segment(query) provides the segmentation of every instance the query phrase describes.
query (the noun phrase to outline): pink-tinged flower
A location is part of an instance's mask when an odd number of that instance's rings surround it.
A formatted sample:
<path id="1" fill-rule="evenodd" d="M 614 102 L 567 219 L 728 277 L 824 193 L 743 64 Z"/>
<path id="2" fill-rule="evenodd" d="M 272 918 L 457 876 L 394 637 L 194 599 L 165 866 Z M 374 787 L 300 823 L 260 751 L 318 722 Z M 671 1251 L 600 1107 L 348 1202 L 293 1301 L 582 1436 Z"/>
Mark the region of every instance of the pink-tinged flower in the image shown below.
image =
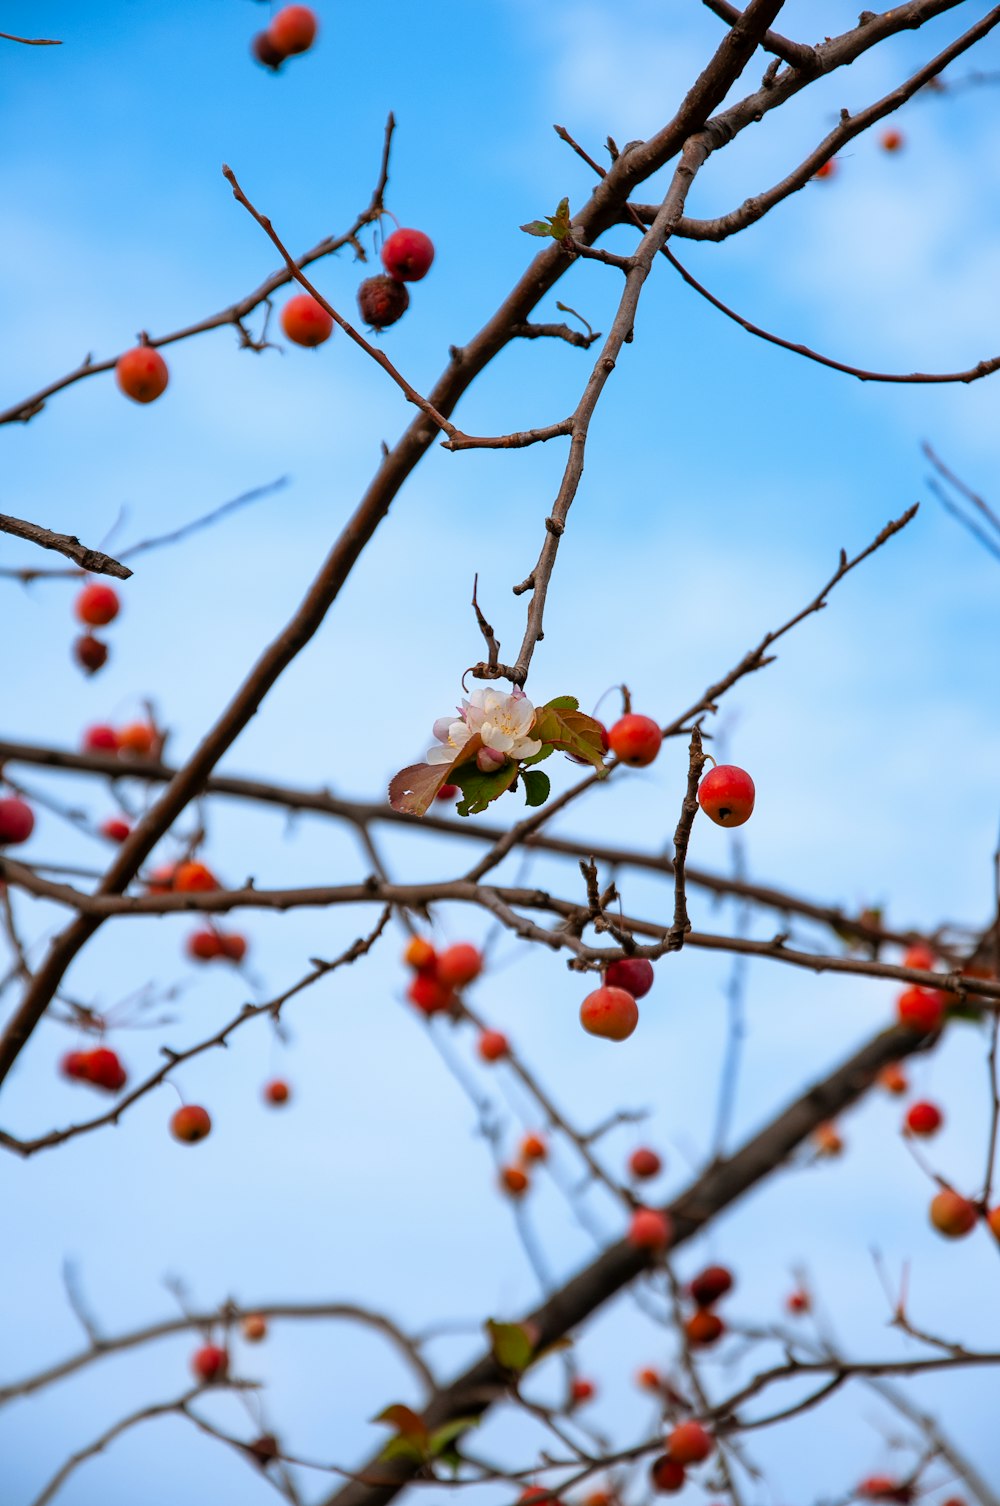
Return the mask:
<path id="1" fill-rule="evenodd" d="M 448 716 L 436 720 L 433 726 L 433 735 L 438 741 L 437 745 L 428 750 L 425 761 L 429 764 L 450 764 L 473 734 L 466 722 L 461 719 L 454 720 Z"/>
<path id="2" fill-rule="evenodd" d="M 540 751 L 542 743 L 528 735 L 535 721 L 535 707 L 521 691 L 508 695 L 491 689 L 474 692 L 463 704 L 465 723 L 471 734 L 478 733 L 485 747 L 501 753 L 514 760 L 530 758 Z"/>

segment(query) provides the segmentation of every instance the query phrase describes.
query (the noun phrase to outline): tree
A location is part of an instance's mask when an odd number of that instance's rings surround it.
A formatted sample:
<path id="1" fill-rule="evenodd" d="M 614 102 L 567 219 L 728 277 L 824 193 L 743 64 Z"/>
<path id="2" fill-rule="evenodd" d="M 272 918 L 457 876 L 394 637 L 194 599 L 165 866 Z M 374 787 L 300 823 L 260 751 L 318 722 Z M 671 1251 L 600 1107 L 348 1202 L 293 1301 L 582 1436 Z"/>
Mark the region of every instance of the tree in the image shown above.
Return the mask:
<path id="1" fill-rule="evenodd" d="M 406 1489 L 632 1503 L 685 1482 L 686 1499 L 996 1499 L 1000 1460 L 984 1419 L 998 1346 L 981 1312 L 994 1272 L 998 961 L 991 706 L 971 643 L 990 619 L 997 524 L 950 459 L 1000 361 L 942 344 L 936 309 L 909 296 L 938 243 L 913 233 L 875 294 L 823 285 L 850 240 L 881 244 L 880 206 L 942 201 L 956 259 L 980 232 L 969 143 L 990 104 L 985 54 L 1000 13 L 934 0 L 838 19 L 816 46 L 782 0 L 664 20 L 635 7 L 435 18 L 321 13 L 317 43 L 268 74 L 246 52 L 260 11 L 232 4 L 100 14 L 89 37 L 73 7 L 49 8 L 53 47 L 4 36 L 14 115 L 39 131 L 5 186 L 26 227 L 8 269 L 8 372 L 30 393 L 4 402 L 18 554 L 7 567 L 10 733 L 0 744 L 7 794 L 0 1095 L 13 1242 L 2 1426 L 17 1502 L 173 1500 L 180 1491 L 376 1506 Z M 379 288 L 406 312 L 373 332 L 353 306 L 397 218 L 434 239 L 430 274 Z M 581 1031 L 578 1009 L 609 967 L 648 960 L 656 978 L 620 1044 Z M 510 77 L 542 80 L 527 38 L 554 74 L 540 107 L 570 102 L 557 67 L 590 90 L 546 157 Z M 914 425 L 934 435 L 933 480 L 988 548 L 900 496 Z M 750 770 L 759 794 L 752 820 L 730 833 L 698 805 L 709 760 Z M 303 292 L 338 326 L 312 355 L 275 329 Z M 138 493 L 139 545 L 100 536 L 127 492 Z M 170 1139 L 178 1099 L 212 1118 L 203 1144 Z M 116 393 L 111 372 L 139 350 L 142 412 Z M 874 317 L 893 281 L 908 329 L 894 342 Z M 619 719 L 635 713 L 661 733 L 632 759 Z M 905 356 L 898 371 L 852 365 L 879 340 Z M 100 646 L 68 651 L 71 600 Z M 72 339 L 99 352 L 51 379 Z M 839 335 L 829 357 L 800 288 Z M 78 593 L 111 583 L 123 613 L 101 607 Z M 910 338 L 941 368 L 905 372 Z M 603 88 L 621 56 L 629 70 L 618 94 Z M 166 47 L 187 76 L 154 73 Z M 149 1288 L 167 1276 L 171 1315 Z"/>

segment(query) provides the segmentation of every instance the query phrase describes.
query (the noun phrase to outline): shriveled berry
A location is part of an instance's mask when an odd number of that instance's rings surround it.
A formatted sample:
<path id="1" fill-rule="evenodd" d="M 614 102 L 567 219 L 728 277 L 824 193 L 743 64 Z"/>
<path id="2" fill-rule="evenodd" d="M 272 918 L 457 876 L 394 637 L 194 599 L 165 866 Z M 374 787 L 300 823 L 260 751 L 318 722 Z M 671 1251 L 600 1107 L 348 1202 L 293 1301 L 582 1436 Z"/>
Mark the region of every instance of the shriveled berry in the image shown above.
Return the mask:
<path id="1" fill-rule="evenodd" d="M 78 664 L 89 674 L 93 674 L 100 670 L 107 661 L 109 652 L 108 646 L 92 634 L 82 634 L 75 639 L 73 645 L 73 654 Z"/>
<path id="2" fill-rule="evenodd" d="M 376 329 L 380 330 L 390 326 L 399 320 L 409 306 L 409 294 L 404 284 L 383 274 L 363 280 L 358 290 L 358 306 L 362 317 L 367 324 Z"/>

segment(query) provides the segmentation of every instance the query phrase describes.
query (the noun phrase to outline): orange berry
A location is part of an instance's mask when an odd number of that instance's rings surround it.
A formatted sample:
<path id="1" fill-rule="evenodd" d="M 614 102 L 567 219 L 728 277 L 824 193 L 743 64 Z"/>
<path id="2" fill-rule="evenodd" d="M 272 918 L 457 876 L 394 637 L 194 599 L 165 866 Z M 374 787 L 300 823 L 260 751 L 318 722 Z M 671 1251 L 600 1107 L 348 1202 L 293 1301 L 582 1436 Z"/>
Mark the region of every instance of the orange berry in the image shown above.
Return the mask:
<path id="1" fill-rule="evenodd" d="M 194 1143 L 206 1137 L 211 1130 L 212 1122 L 209 1114 L 203 1107 L 195 1105 L 184 1105 L 173 1114 L 170 1121 L 170 1130 L 175 1139 L 185 1143 Z"/>
<path id="2" fill-rule="evenodd" d="M 708 1432 L 696 1421 L 690 1420 L 678 1425 L 672 1430 L 667 1439 L 667 1454 L 677 1463 L 683 1465 L 702 1462 L 709 1457 L 714 1447 L 714 1441 Z"/>
<path id="3" fill-rule="evenodd" d="M 268 1329 L 267 1321 L 264 1315 L 259 1313 L 245 1314 L 242 1320 L 241 1329 L 244 1338 L 250 1342 L 259 1342 L 266 1337 Z"/>
<path id="4" fill-rule="evenodd" d="M 718 1341 L 725 1332 L 725 1325 L 716 1313 L 706 1308 L 700 1308 L 685 1322 L 685 1333 L 690 1347 L 708 1347 Z"/>
<path id="5" fill-rule="evenodd" d="M 589 1034 L 616 1041 L 626 1040 L 634 1031 L 638 1023 L 639 1013 L 634 997 L 621 988 L 602 986 L 587 996 L 580 1007 L 580 1023 Z"/>
<path id="6" fill-rule="evenodd" d="M 548 1154 L 548 1148 L 544 1139 L 537 1134 L 529 1133 L 522 1139 L 520 1153 L 523 1160 L 529 1162 L 545 1160 Z"/>
<path id="7" fill-rule="evenodd" d="M 501 1189 L 516 1198 L 522 1196 L 529 1188 L 529 1178 L 523 1170 L 515 1166 L 506 1166 L 501 1169 L 500 1176 Z"/>
<path id="8" fill-rule="evenodd" d="M 929 1214 L 932 1225 L 947 1238 L 963 1238 L 973 1229 L 978 1219 L 979 1211 L 975 1204 L 951 1189 L 943 1189 L 932 1199 L 929 1210 Z"/>
<path id="9" fill-rule="evenodd" d="M 477 1049 L 480 1056 L 486 1062 L 495 1062 L 509 1054 L 509 1043 L 506 1036 L 502 1032 L 494 1030 L 485 1030 L 480 1034 L 477 1044 Z"/>
<path id="10" fill-rule="evenodd" d="M 458 943 L 445 949 L 438 958 L 437 974 L 441 982 L 451 988 L 460 988 L 473 981 L 481 973 L 483 966 L 483 956 L 476 947 L 468 943 Z"/>
<path id="11" fill-rule="evenodd" d="M 654 1209 L 640 1207 L 635 1210 L 631 1219 L 627 1236 L 628 1242 L 639 1248 L 658 1251 L 665 1249 L 670 1242 L 673 1232 L 670 1218 L 664 1213 Z"/>
<path id="12" fill-rule="evenodd" d="M 307 293 L 302 293 L 291 298 L 282 308 L 280 319 L 283 331 L 289 340 L 305 347 L 315 347 L 325 342 L 333 332 L 334 322 L 332 317 L 313 296 Z"/>
<path id="13" fill-rule="evenodd" d="M 286 6 L 273 17 L 267 29 L 267 33 L 275 49 L 286 56 L 304 53 L 314 44 L 318 29 L 317 15 L 308 7 L 300 4 L 291 4 Z"/>
<path id="14" fill-rule="evenodd" d="M 284 1079 L 274 1079 L 266 1083 L 262 1091 L 265 1102 L 273 1106 L 280 1106 L 286 1104 L 290 1098 L 290 1086 Z"/>
<path id="15" fill-rule="evenodd" d="M 219 888 L 218 880 L 202 862 L 189 861 L 178 864 L 173 873 L 173 889 L 178 892 L 210 892 Z"/>
<path id="16" fill-rule="evenodd" d="M 115 369 L 117 384 L 123 393 L 138 403 L 147 404 L 159 397 L 168 385 L 169 375 L 166 363 L 158 351 L 147 345 L 141 345 L 121 355 Z"/>
<path id="17" fill-rule="evenodd" d="M 408 943 L 403 953 L 403 961 L 418 972 L 424 972 L 431 968 L 436 960 L 436 952 L 434 946 L 427 939 L 414 936 Z"/>

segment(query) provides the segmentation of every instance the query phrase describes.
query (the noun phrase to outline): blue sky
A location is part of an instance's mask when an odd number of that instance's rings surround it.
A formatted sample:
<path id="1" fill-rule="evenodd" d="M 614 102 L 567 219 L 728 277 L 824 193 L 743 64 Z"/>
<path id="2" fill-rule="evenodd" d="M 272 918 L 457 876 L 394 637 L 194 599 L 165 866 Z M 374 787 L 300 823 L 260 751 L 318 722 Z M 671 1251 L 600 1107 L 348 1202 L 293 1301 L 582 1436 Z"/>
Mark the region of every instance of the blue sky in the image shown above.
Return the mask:
<path id="1" fill-rule="evenodd" d="M 725 702 L 729 754 L 756 778 L 759 805 L 745 838 L 752 874 L 833 902 L 884 901 L 895 925 L 988 918 L 997 816 L 997 567 L 928 494 L 921 439 L 997 500 L 996 379 L 966 387 L 865 386 L 756 341 L 706 306 L 664 264 L 646 286 L 637 327 L 593 422 L 586 472 L 561 551 L 528 693 L 575 693 L 586 708 L 624 679 L 639 709 L 666 721 L 812 595 L 837 563 L 917 499 L 920 516 Z M 294 249 L 346 228 L 372 192 L 387 111 L 397 114 L 388 206 L 435 239 L 437 260 L 384 348 L 420 389 L 490 315 L 534 251 L 518 224 L 588 196 L 592 175 L 550 129 L 562 123 L 593 153 L 657 129 L 721 33 L 702 8 L 635 1 L 409 8 L 321 3 L 318 47 L 273 79 L 250 62 L 247 45 L 270 8 L 244 0 L 6 6 L 3 30 L 63 37 L 61 49 L 1 46 L 0 408 L 77 364 L 214 313 L 273 270 L 275 254 L 221 179 L 224 161 Z M 180 1074 L 184 1096 L 211 1106 L 217 1131 L 191 1151 L 166 1136 L 173 1090 L 150 1095 L 122 1124 L 27 1162 L 0 1161 L 8 1277 L 0 1293 L 0 1382 L 60 1356 L 80 1342 L 60 1282 L 69 1255 L 109 1331 L 171 1313 L 164 1274 L 181 1275 L 199 1302 L 293 1298 L 366 1301 L 417 1327 L 457 1317 L 471 1326 L 432 1349 L 445 1375 L 476 1347 L 482 1317 L 512 1315 L 538 1295 L 469 1102 L 404 1002 L 398 926 L 368 960 L 309 991 L 287 1012 L 288 1046 L 254 1026 Z M 99 542 L 126 509 L 114 546 L 166 530 L 279 475 L 290 486 L 183 545 L 137 561 L 105 671 L 86 683 L 70 661 L 72 584 L 2 582 L 6 734 L 72 746 L 88 721 L 132 719 L 151 696 L 183 758 L 292 610 L 408 411 L 396 388 L 339 333 L 319 351 L 241 352 L 226 329 L 171 348 L 169 391 L 149 409 L 128 404 L 105 375 L 58 394 L 32 423 L 3 429 L 2 509 Z M 378 799 L 391 772 L 419 755 L 481 648 L 469 608 L 472 576 L 506 650 L 520 640 L 524 607 L 509 592 L 533 564 L 565 454 L 553 444 L 514 454 L 432 452 L 405 488 L 332 613 L 229 754 L 226 768 Z M 889 370 L 964 368 L 1000 349 L 994 285 L 1000 199 L 995 90 L 918 98 L 899 117 L 907 149 L 891 158 L 866 136 L 851 145 L 833 182 L 811 184 L 743 238 L 677 250 L 710 289 L 761 325 L 846 360 Z M 911 1264 L 914 1316 L 923 1326 L 996 1346 L 993 1256 L 984 1235 L 947 1247 L 924 1227 L 929 1184 L 898 1141 L 898 1105 L 875 1099 L 847 1117 L 842 1162 L 789 1168 L 680 1259 L 684 1275 L 712 1256 L 738 1271 L 733 1318 L 776 1319 L 796 1265 L 809 1268 L 829 1323 L 857 1353 L 894 1351 L 870 1249 Z M 687 952 L 663 965 L 634 1040 L 614 1049 L 578 1031 L 579 983 L 560 962 L 502 938 L 472 1001 L 522 1049 L 565 1110 L 587 1125 L 624 1106 L 651 1110 L 643 1136 L 666 1150 L 665 1197 L 707 1153 L 725 1027 L 726 960 Z M 350 1465 L 376 1440 L 366 1418 L 413 1391 L 380 1342 L 338 1326 L 288 1324 L 239 1360 L 240 1373 L 268 1382 L 268 1419 L 293 1449 Z M 891 1014 L 891 989 L 757 965 L 748 971 L 748 1034 L 735 1131 L 755 1127 Z M 165 1030 L 122 1030 L 114 1040 L 136 1078 L 154 1065 L 158 1045 L 196 1041 L 239 1010 L 248 981 L 184 963 L 185 922 L 141 920 L 105 927 L 71 971 L 74 994 L 106 1009 L 148 983 L 183 986 Z M 192 1342 L 181 1337 L 99 1367 L 0 1413 L 0 1444 L 12 1506 L 26 1506 L 60 1460 L 137 1403 L 180 1393 Z M 691 214 L 721 213 L 782 176 L 850 109 L 886 92 L 967 24 L 966 7 L 829 81 L 713 159 L 691 197 Z M 218 1446 L 168 1421 L 128 1436 L 66 1485 L 64 1506 L 160 1504 L 236 1491 L 249 1504 L 272 1493 Z M 368 870 L 349 830 L 225 803 L 208 809 L 208 859 L 228 883 L 341 882 Z M 877 1403 L 851 1395 L 753 1442 L 779 1505 L 838 1493 L 891 1460 Z M 572 409 L 590 366 L 585 353 L 539 340 L 505 352 L 463 402 L 457 418 L 472 433 L 550 423 Z M 913 1070 L 916 1088 L 943 1101 L 949 1121 L 931 1159 L 959 1184 L 980 1179 L 987 1107 L 983 1040 L 969 1027 Z M 625 1441 L 649 1424 L 630 1381 L 635 1366 L 664 1359 L 664 1343 L 628 1299 L 612 1306 L 579 1342 L 579 1365 L 602 1386 L 593 1419 Z M 654 848 L 670 839 L 684 781 L 681 748 L 568 813 L 559 829 Z M 255 998 L 280 991 L 374 919 L 338 911 L 246 916 Z M 69 1032 L 46 1024 L 5 1086 L 2 1124 L 30 1135 L 90 1107 L 55 1071 Z M 1000 1474 L 987 1385 L 962 1374 L 914 1389 L 986 1473 Z M 570 1272 L 594 1249 L 546 1177 L 527 1205 L 554 1272 Z M 379 841 L 398 876 L 450 875 L 469 863 L 470 847 L 385 831 Z M 538 313 L 554 319 L 557 296 L 606 331 L 615 309 L 617 274 L 590 263 L 575 267 Z M 107 850 L 44 811 L 26 855 L 99 868 Z M 514 1133 L 519 1102 L 502 1069 L 477 1069 L 468 1033 L 442 1033 Z M 362 270 L 345 252 L 316 268 L 317 284 L 350 318 Z M 108 815 L 107 791 L 17 768 L 27 787 Z M 479 1447 L 525 1464 L 539 1440 L 523 1423 L 497 1417 Z M 720 869 L 730 861 L 727 834 L 698 823 L 691 860 Z M 260 1106 L 259 1083 L 278 1070 L 294 1083 L 295 1103 L 281 1115 Z M 663 914 L 664 890 L 629 873 L 627 908 Z M 55 908 L 19 901 L 24 932 L 40 938 L 61 921 Z M 531 878 L 576 895 L 573 865 L 536 860 Z M 442 911 L 441 936 L 482 938 L 480 915 Z M 781 27 L 810 41 L 816 5 L 789 2 Z M 722 931 L 734 917 L 695 895 L 694 925 Z M 819 31 L 832 34 L 855 19 L 847 4 L 825 3 Z M 606 1141 L 608 1166 L 619 1168 L 637 1133 L 624 1128 Z M 738 1373 L 723 1355 L 706 1366 L 720 1394 Z M 219 1396 L 205 1409 L 241 1427 L 237 1404 Z M 4 541 L 3 562 L 38 564 L 28 547 Z M 593 1211 L 613 1238 L 619 1213 L 595 1196 Z M 995 41 L 975 61 L 997 67 Z"/>

